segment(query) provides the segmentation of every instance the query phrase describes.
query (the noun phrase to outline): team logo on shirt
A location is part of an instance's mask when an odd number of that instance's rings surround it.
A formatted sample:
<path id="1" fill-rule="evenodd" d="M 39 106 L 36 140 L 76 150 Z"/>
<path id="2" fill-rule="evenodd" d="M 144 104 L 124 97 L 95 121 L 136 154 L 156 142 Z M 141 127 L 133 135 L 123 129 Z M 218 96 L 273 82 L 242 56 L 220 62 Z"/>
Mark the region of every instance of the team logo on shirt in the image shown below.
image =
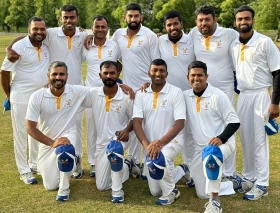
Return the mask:
<path id="1" fill-rule="evenodd" d="M 112 50 L 108 50 L 108 57 L 112 57 L 113 53 L 112 54 Z"/>
<path id="2" fill-rule="evenodd" d="M 222 45 L 222 41 L 221 40 L 217 40 L 216 42 L 217 48 L 221 48 Z"/>
<path id="3" fill-rule="evenodd" d="M 115 112 L 120 113 L 121 111 L 121 106 L 120 105 L 116 105 Z"/>
<path id="4" fill-rule="evenodd" d="M 137 46 L 140 47 L 143 45 L 143 40 L 138 40 L 138 42 Z"/>
<path id="5" fill-rule="evenodd" d="M 68 100 L 66 100 L 66 107 L 68 107 L 68 108 L 72 106 L 72 103 L 70 99 Z"/>
<path id="6" fill-rule="evenodd" d="M 81 46 L 81 42 L 77 42 L 77 47 L 80 48 Z"/>
<path id="7" fill-rule="evenodd" d="M 209 110 L 210 106 L 210 103 L 209 102 L 205 102 L 204 105 L 204 110 Z"/>
<path id="8" fill-rule="evenodd" d="M 188 49 L 187 48 L 183 48 L 183 55 L 187 55 L 188 53 Z"/>
<path id="9" fill-rule="evenodd" d="M 162 100 L 161 105 L 161 107 L 166 107 L 167 105 L 167 100 Z"/>
<path id="10" fill-rule="evenodd" d="M 256 54 L 253 52 L 251 52 L 250 56 L 250 60 L 253 61 L 256 59 Z"/>
<path id="11" fill-rule="evenodd" d="M 44 58 L 47 59 L 48 59 L 48 53 L 46 52 L 44 52 Z"/>

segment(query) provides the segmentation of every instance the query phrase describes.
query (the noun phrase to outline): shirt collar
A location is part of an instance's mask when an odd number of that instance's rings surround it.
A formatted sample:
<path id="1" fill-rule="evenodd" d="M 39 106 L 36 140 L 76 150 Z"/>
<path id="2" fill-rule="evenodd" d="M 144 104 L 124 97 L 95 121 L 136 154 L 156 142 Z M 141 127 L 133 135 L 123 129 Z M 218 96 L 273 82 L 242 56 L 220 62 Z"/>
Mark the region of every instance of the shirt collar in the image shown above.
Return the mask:
<path id="1" fill-rule="evenodd" d="M 167 82 L 166 82 L 164 86 L 160 92 L 158 93 L 162 93 L 167 94 L 169 92 L 170 86 Z M 151 89 L 152 84 L 145 90 L 149 93 L 153 93 L 152 87 Z"/>
<path id="2" fill-rule="evenodd" d="M 31 42 L 29 38 L 29 36 L 25 36 L 27 37 L 24 37 L 24 43 L 26 47 L 34 48 L 34 47 Z M 42 45 L 43 45 L 43 44 L 42 43 Z"/>
<path id="3" fill-rule="evenodd" d="M 188 36 L 182 31 L 183 34 L 181 38 L 178 42 L 183 43 L 189 42 L 188 41 Z M 169 36 L 168 38 L 168 34 L 164 35 L 163 34 L 163 39 L 166 41 L 170 41 Z"/>
<path id="4" fill-rule="evenodd" d="M 58 31 L 57 35 L 60 36 L 66 36 L 63 31 L 62 26 L 58 29 Z M 80 36 L 80 32 L 78 28 L 76 28 L 74 36 Z"/>
<path id="5" fill-rule="evenodd" d="M 135 34 L 140 36 L 145 34 L 144 29 L 144 25 L 143 27 L 141 23 L 140 26 L 140 30 L 136 33 L 138 34 Z M 122 35 L 127 36 L 127 32 L 128 28 L 129 27 L 125 28 L 124 29 L 121 33 Z"/>
<path id="6" fill-rule="evenodd" d="M 220 25 L 217 23 L 216 22 L 216 27 L 215 31 L 211 37 L 220 37 L 222 34 L 223 28 L 218 26 Z M 199 31 L 197 27 L 196 26 L 197 30 L 197 34 L 201 36 L 202 37 L 204 37 Z"/>
<path id="7" fill-rule="evenodd" d="M 122 100 L 124 96 L 124 95 L 121 88 L 118 86 L 118 90 L 116 94 L 112 99 L 115 100 Z M 104 94 L 104 89 L 103 91 L 104 86 L 100 87 L 99 86 L 97 93 L 99 96 L 105 96 L 103 97 L 107 96 Z"/>
<path id="8" fill-rule="evenodd" d="M 202 95 L 201 97 L 208 97 L 212 94 L 212 90 L 213 88 L 207 81 L 208 85 L 206 89 Z M 190 91 L 189 96 L 193 96 L 192 97 L 196 96 L 193 91 L 193 89 L 191 89 L 191 93 Z"/>
<path id="9" fill-rule="evenodd" d="M 52 93 L 50 89 L 50 87 L 46 88 L 44 93 L 44 97 L 55 97 Z M 61 96 L 64 94 L 68 94 L 70 91 L 70 85 L 69 84 L 65 84 L 65 89 Z"/>
<path id="10" fill-rule="evenodd" d="M 111 46 L 112 45 L 112 41 L 111 40 L 106 38 L 106 40 L 104 44 L 105 45 L 101 45 L 105 47 L 106 46 Z M 93 47 L 97 47 L 98 46 L 94 44 L 94 41 L 92 44 Z"/>
<path id="11" fill-rule="evenodd" d="M 258 36 L 259 37 L 258 33 L 254 30 L 253 36 L 252 37 L 247 43 L 247 44 L 244 45 L 246 46 L 255 46 L 256 44 Z M 239 39 L 239 38 L 240 37 L 236 38 L 234 42 L 237 43 L 241 44 L 239 43 L 241 43 Z"/>

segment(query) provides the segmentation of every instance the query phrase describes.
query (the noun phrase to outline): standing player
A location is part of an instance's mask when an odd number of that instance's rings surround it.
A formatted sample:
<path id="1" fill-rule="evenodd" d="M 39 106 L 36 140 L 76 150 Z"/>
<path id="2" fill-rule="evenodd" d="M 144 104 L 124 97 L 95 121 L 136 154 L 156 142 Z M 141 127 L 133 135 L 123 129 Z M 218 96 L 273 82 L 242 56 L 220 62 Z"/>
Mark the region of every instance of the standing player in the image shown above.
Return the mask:
<path id="1" fill-rule="evenodd" d="M 244 195 L 244 199 L 251 200 L 256 200 L 268 194 L 267 187 L 269 184 L 269 150 L 268 137 L 264 128 L 266 117 L 271 119 L 279 117 L 280 81 L 280 56 L 279 51 L 271 39 L 253 30 L 254 20 L 254 10 L 248 6 L 242 6 L 235 10 L 235 25 L 240 35 L 231 45 L 231 52 L 233 61 L 236 71 L 236 75 L 240 92 L 238 101 L 237 112 L 241 121 L 240 134 L 240 138 L 242 143 L 243 153 L 243 174 L 245 178 L 254 182 L 254 187 Z M 273 92 L 271 97 L 269 90 L 273 85 Z"/>
<path id="2" fill-rule="evenodd" d="M 6 57 L 1 68 L 1 81 L 2 87 L 8 99 L 11 103 L 11 114 L 13 131 L 15 156 L 16 162 L 20 175 L 20 179 L 24 181 L 24 183 L 29 184 L 37 183 L 37 180 L 32 176 L 31 169 L 37 172 L 38 146 L 38 142 L 27 135 L 25 124 L 25 117 L 29 98 L 31 94 L 47 84 L 47 73 L 50 57 L 49 50 L 42 42 L 46 37 L 46 25 L 44 20 L 37 17 L 33 17 L 28 22 L 28 31 L 29 35 L 24 38 L 13 45 L 13 49 L 21 55 L 20 59 L 15 63 L 11 63 Z M 28 137 L 29 151 L 28 165 L 27 162 L 27 139 Z M 10 83 L 10 74 L 12 72 L 12 80 Z"/>
<path id="3" fill-rule="evenodd" d="M 100 71 L 99 65 L 104 61 L 109 60 L 117 62 L 117 60 L 121 57 L 118 45 L 115 41 L 110 40 L 106 38 L 109 28 L 108 24 L 108 19 L 104 16 L 97 16 L 93 18 L 92 31 L 94 35 L 92 44 L 88 50 L 84 47 L 83 52 L 83 56 L 87 63 L 87 73 L 85 83 L 86 86 L 93 87 L 99 87 L 103 85 L 103 83 L 99 75 Z M 93 177 L 95 176 L 95 168 L 94 155 L 96 148 L 95 140 L 94 126 L 92 110 L 90 109 L 86 109 L 87 133 L 88 159 L 90 166 L 91 164 L 90 176 Z"/>
<path id="4" fill-rule="evenodd" d="M 187 111 L 187 119 L 193 139 L 192 151 L 194 154 L 194 158 L 190 167 L 190 172 L 194 181 L 197 194 L 199 198 L 204 199 L 208 198 L 210 194 L 210 199 L 206 206 L 205 213 L 216 212 L 223 212 L 218 198 L 218 194 L 223 195 L 235 194 L 233 188 L 239 189 L 245 181 L 238 178 L 239 182 L 235 181 L 231 182 L 232 181 L 221 182 L 221 176 L 216 176 L 215 178 L 211 178 L 203 174 L 203 170 L 209 168 L 207 167 L 211 164 L 213 172 L 217 172 L 218 167 L 216 163 L 210 162 L 204 165 L 202 161 L 203 153 L 203 149 L 209 145 L 218 146 L 218 150 L 225 161 L 234 151 L 236 146 L 234 138 L 230 137 L 236 132 L 240 125 L 238 117 L 231 103 L 225 94 L 220 90 L 210 85 L 207 81 L 208 76 L 206 64 L 199 61 L 193 61 L 188 68 L 188 80 L 193 89 L 185 91 L 184 94 Z M 222 167 L 222 163 L 218 166 Z"/>
<path id="5" fill-rule="evenodd" d="M 136 95 L 133 112 L 133 120 L 134 130 L 140 142 L 147 151 L 147 154 L 150 159 L 158 158 L 159 154 L 162 152 L 166 161 L 166 166 L 164 169 L 164 176 L 158 180 L 153 179 L 150 175 L 146 163 L 144 167 L 145 174 L 147 175 L 150 191 L 153 196 L 163 195 L 158 199 L 157 204 L 162 205 L 167 205 L 171 203 L 180 196 L 180 192 L 175 184 L 179 179 L 185 175 L 184 170 L 179 166 L 174 169 L 174 160 L 181 150 L 184 142 L 182 130 L 184 126 L 186 111 L 183 95 L 181 89 L 174 86 L 166 82 L 167 76 L 167 65 L 163 59 L 156 59 L 152 61 L 148 74 L 151 79 L 152 83 L 147 89 L 147 93 L 138 92 Z"/>
<path id="6" fill-rule="evenodd" d="M 127 28 L 122 28 L 117 30 L 112 37 L 112 40 L 116 41 L 119 45 L 122 57 L 123 67 L 123 82 L 129 86 L 132 87 L 134 91 L 138 90 L 142 85 L 144 83 L 150 80 L 147 74 L 149 67 L 153 59 L 159 58 L 158 41 L 156 34 L 146 27 L 142 26 L 141 23 L 143 19 L 142 11 L 140 5 L 136 3 L 130 3 L 126 5 L 126 13 L 124 18 L 127 24 Z M 141 145 L 138 141 L 133 131 L 130 138 L 129 154 L 136 158 L 136 164 L 140 163 L 140 155 Z"/>
<path id="7" fill-rule="evenodd" d="M 50 85 L 49 88 L 43 88 L 32 94 L 30 98 L 26 118 L 26 125 L 28 134 L 40 142 L 38 162 L 38 170 L 42 176 L 44 187 L 48 190 L 55 190 L 59 188 L 56 200 L 64 201 L 69 199 L 69 180 L 73 170 L 69 172 L 62 172 L 58 169 L 57 164 L 56 147 L 59 145 L 66 145 L 71 144 L 75 146 L 76 140 L 76 121 L 77 113 L 89 93 L 89 88 L 83 86 L 66 84 L 68 77 L 67 67 L 65 63 L 57 61 L 52 63 L 49 67 L 48 76 Z"/>
<path id="8" fill-rule="evenodd" d="M 112 202 L 118 203 L 124 201 L 124 193 L 122 189 L 122 183 L 129 178 L 129 169 L 132 173 L 134 170 L 133 165 L 131 165 L 129 161 L 125 161 L 122 170 L 114 171 L 111 167 L 106 152 L 106 148 L 112 138 L 116 135 L 118 143 L 121 143 L 121 148 L 122 150 L 126 148 L 125 142 L 129 139 L 129 133 L 133 130 L 132 120 L 133 101 L 129 99 L 129 96 L 125 94 L 117 84 L 117 80 L 120 74 L 117 63 L 113 61 L 103 61 L 100 65 L 100 71 L 99 75 L 104 85 L 100 87 L 92 88 L 90 92 L 91 101 L 93 108 L 92 107 L 93 120 L 96 134 L 96 150 L 95 154 L 96 172 L 96 185 L 99 190 L 106 190 L 110 188 L 112 189 Z"/>
<path id="9" fill-rule="evenodd" d="M 235 101 L 234 90 L 234 76 L 232 62 L 231 57 L 229 51 L 230 45 L 234 39 L 238 38 L 238 33 L 232 29 L 220 27 L 217 22 L 215 11 L 213 7 L 209 5 L 204 5 L 195 10 L 196 18 L 196 27 L 192 29 L 189 35 L 191 36 L 193 43 L 196 60 L 202 61 L 207 64 L 208 74 L 208 82 L 215 87 L 216 87 L 223 91 L 228 97 L 233 105 Z M 226 159 L 224 168 L 223 175 L 232 178 L 233 174 L 236 170 L 236 151 L 234 151 L 230 157 Z M 191 156 L 186 156 L 187 161 L 191 161 Z"/>

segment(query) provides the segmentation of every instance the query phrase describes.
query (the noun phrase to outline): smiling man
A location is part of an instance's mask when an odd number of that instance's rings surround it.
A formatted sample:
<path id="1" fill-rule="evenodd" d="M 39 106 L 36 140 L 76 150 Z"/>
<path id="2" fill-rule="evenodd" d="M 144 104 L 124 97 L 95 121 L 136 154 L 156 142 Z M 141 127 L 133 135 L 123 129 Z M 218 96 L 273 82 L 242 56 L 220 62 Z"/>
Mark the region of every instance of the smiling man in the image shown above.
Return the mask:
<path id="1" fill-rule="evenodd" d="M 27 162 L 27 134 L 25 126 L 25 118 L 28 102 L 31 94 L 47 84 L 47 73 L 50 57 L 49 50 L 43 43 L 43 41 L 46 37 L 46 25 L 43 19 L 36 17 L 32 17 L 28 22 L 28 31 L 29 35 L 14 44 L 12 48 L 22 56 L 14 63 L 10 62 L 7 58 L 5 58 L 1 68 L 1 81 L 2 87 L 8 99 L 11 103 L 11 113 L 13 132 L 15 157 L 20 177 L 26 184 L 33 184 L 38 182 L 32 175 L 31 168 L 35 173 L 37 170 L 38 146 L 38 142 L 28 136 L 29 154 L 28 165 Z M 10 75 L 12 72 L 12 78 L 10 82 Z"/>

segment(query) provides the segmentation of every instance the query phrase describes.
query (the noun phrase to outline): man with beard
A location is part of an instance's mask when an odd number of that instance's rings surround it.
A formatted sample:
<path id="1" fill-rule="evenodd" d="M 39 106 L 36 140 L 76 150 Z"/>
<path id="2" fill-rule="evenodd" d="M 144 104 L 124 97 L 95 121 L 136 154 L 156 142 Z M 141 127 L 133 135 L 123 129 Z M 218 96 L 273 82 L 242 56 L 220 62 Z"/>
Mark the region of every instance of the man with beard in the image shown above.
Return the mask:
<path id="1" fill-rule="evenodd" d="M 124 193 L 122 189 L 122 183 L 126 181 L 129 177 L 129 172 L 137 171 L 132 163 L 126 160 L 124 165 L 123 163 L 123 159 L 120 159 L 123 165 L 121 170 L 115 171 L 111 167 L 107 156 L 106 149 L 112 138 L 117 140 L 122 145 L 121 149 L 123 150 L 127 147 L 126 143 L 129 137 L 129 133 L 133 130 L 132 120 L 133 101 L 129 99 L 129 96 L 124 94 L 124 93 L 117 84 L 117 80 L 120 74 L 117 63 L 113 61 L 105 61 L 100 64 L 100 71 L 99 75 L 104 85 L 100 87 L 96 87 L 91 89 L 90 93 L 92 108 L 93 119 L 95 129 L 91 130 L 96 132 L 96 151 L 94 156 L 96 165 L 96 185 L 98 190 L 103 190 L 112 189 L 112 202 L 119 203 L 124 201 Z"/>
<path id="2" fill-rule="evenodd" d="M 240 93 L 238 101 L 237 112 L 241 122 L 240 133 L 240 138 L 242 143 L 243 153 L 243 174 L 246 179 L 254 182 L 254 186 L 250 191 L 245 194 L 243 198 L 247 200 L 256 200 L 268 194 L 267 187 L 269 184 L 269 148 L 268 137 L 264 128 L 266 118 L 273 119 L 279 117 L 280 81 L 280 55 L 277 48 L 270 38 L 263 35 L 252 29 L 254 24 L 254 10 L 248 6 L 242 6 L 235 10 L 235 26 L 239 33 L 239 37 L 232 43 L 230 48 L 233 62 L 236 72 L 236 76 Z M 270 97 L 270 89 L 272 85 L 274 91 Z"/>
<path id="3" fill-rule="evenodd" d="M 7 98 L 11 103 L 11 114 L 13 131 L 15 159 L 20 175 L 20 179 L 24 181 L 24 183 L 29 184 L 37 183 L 37 180 L 33 176 L 31 171 L 37 171 L 38 146 L 38 142 L 27 135 L 25 124 L 25 118 L 28 102 L 31 94 L 47 84 L 47 73 L 50 57 L 49 50 L 42 42 L 46 37 L 46 25 L 43 19 L 36 17 L 32 17 L 28 22 L 28 31 L 29 35 L 14 44 L 12 48 L 22 56 L 15 63 L 11 63 L 7 58 L 5 58 L 1 68 L 1 84 Z M 29 154 L 28 165 L 27 163 L 27 141 L 29 146 Z M 10 74 L 12 72 L 12 79 L 10 82 Z"/>
<path id="4" fill-rule="evenodd" d="M 76 121 L 77 113 L 81 107 L 91 107 L 89 99 L 89 88 L 84 86 L 66 84 L 68 77 L 67 65 L 63 62 L 55 61 L 49 67 L 48 72 L 49 88 L 42 88 L 31 95 L 28 106 L 26 117 L 26 126 L 28 134 L 35 139 L 40 142 L 38 160 L 38 168 L 42 176 L 44 187 L 48 190 L 55 190 L 59 188 L 56 200 L 63 201 L 68 200 L 70 191 L 69 186 L 70 177 L 75 169 L 76 165 L 76 159 L 69 171 L 62 171 L 58 165 L 70 163 L 70 161 L 60 161 L 56 155 L 56 148 L 61 145 L 68 145 L 72 144 L 75 148 L 77 130 L 76 129 Z"/>
<path id="5" fill-rule="evenodd" d="M 140 5 L 136 3 L 129 3 L 126 7 L 126 13 L 124 19 L 127 24 L 127 28 L 122 28 L 117 30 L 112 37 L 112 40 L 116 41 L 119 45 L 122 57 L 123 73 L 123 83 L 133 88 L 134 91 L 138 90 L 142 85 L 144 83 L 150 81 L 149 77 L 147 73 L 149 69 L 150 64 L 154 59 L 159 58 L 158 41 L 156 34 L 146 27 L 144 27 L 141 23 L 143 19 L 142 11 Z M 140 162 L 140 156 L 141 144 L 138 142 L 134 132 L 130 135 L 130 139 L 129 154 L 136 158 L 136 163 L 139 164 Z"/>
<path id="6" fill-rule="evenodd" d="M 99 87 L 103 85 L 102 80 L 99 75 L 100 71 L 99 65 L 104 61 L 109 60 L 117 62 L 117 60 L 121 57 L 119 48 L 116 42 L 106 38 L 109 28 L 108 24 L 108 19 L 104 16 L 94 16 L 92 23 L 92 31 L 94 35 L 92 44 L 88 50 L 84 47 L 83 52 L 83 56 L 87 63 L 87 73 L 85 83 L 86 86 L 93 87 Z M 86 109 L 87 139 L 88 161 L 91 166 L 90 172 L 90 176 L 93 177 L 95 176 L 95 168 L 94 155 L 96 148 L 95 140 L 94 126 L 92 110 L 90 109 Z"/>
<path id="7" fill-rule="evenodd" d="M 234 39 L 238 38 L 238 33 L 232 29 L 220 27 L 217 22 L 215 11 L 213 7 L 209 5 L 204 5 L 195 10 L 196 18 L 196 27 L 192 29 L 189 35 L 191 36 L 193 43 L 196 60 L 202 61 L 207 64 L 208 76 L 208 82 L 213 86 L 218 88 L 224 92 L 228 97 L 234 106 L 235 101 L 234 88 L 234 76 L 231 57 L 229 51 L 230 45 Z M 224 168 L 223 175 L 229 179 L 232 179 L 236 170 L 236 151 L 234 150 L 231 155 L 224 163 Z M 192 160 L 193 153 L 189 153 L 186 149 L 185 151 L 186 155 L 185 154 L 184 158 L 189 164 Z M 235 137 L 234 135 L 231 137 Z"/>

